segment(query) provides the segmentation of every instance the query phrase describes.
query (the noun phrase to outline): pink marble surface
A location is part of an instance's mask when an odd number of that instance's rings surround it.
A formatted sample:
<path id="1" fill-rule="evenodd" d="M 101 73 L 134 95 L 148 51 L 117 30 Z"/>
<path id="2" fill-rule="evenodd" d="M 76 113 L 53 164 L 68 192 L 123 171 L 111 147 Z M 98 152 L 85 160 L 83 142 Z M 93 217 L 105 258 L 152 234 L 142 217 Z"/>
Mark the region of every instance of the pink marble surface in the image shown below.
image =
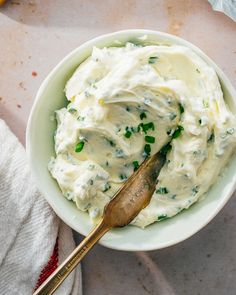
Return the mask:
<path id="1" fill-rule="evenodd" d="M 197 45 L 204 51 L 222 68 L 236 88 L 236 23 L 221 13 L 213 12 L 209 3 L 205 0 L 106 0 L 66 0 L 11 0 L 0 11 L 0 118 L 4 119 L 21 141 L 25 142 L 25 132 L 27 121 L 38 87 L 48 73 L 67 53 L 87 40 L 101 34 L 123 29 L 136 28 L 143 28 L 163 31 L 178 35 Z M 201 295 L 216 295 L 220 294 L 235 295 L 236 285 L 236 216 L 236 201 L 235 196 L 218 216 L 203 230 L 190 239 L 178 245 L 164 250 L 145 253 L 136 253 L 118 252 L 98 246 L 86 257 L 83 264 L 84 276 L 84 295 L 122 294 Z"/>

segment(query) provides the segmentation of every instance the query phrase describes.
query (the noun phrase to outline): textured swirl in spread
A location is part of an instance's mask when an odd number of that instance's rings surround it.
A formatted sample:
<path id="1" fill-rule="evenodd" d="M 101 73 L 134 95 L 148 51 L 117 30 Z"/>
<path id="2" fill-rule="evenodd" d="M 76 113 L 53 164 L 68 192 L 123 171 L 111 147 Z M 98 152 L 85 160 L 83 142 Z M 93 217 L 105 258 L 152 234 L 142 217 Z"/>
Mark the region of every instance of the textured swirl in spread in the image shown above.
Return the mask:
<path id="1" fill-rule="evenodd" d="M 102 215 L 103 209 L 117 190 L 147 156 L 158 151 L 171 139 L 171 148 L 167 153 L 167 160 L 159 176 L 158 185 L 150 203 L 134 220 L 133 224 L 141 227 L 173 216 L 191 205 L 207 192 L 231 156 L 236 146 L 236 118 L 228 109 L 224 101 L 222 91 L 215 71 L 192 51 L 184 46 L 148 46 L 142 47 L 127 43 L 125 47 L 94 49 L 91 56 L 81 64 L 67 83 L 65 90 L 67 98 L 70 102 L 68 106 L 56 112 L 58 125 L 55 137 L 55 145 L 56 157 L 50 161 L 49 166 L 52 175 L 57 181 L 65 197 L 74 201 L 79 209 L 89 212 L 91 218 L 96 219 Z"/>

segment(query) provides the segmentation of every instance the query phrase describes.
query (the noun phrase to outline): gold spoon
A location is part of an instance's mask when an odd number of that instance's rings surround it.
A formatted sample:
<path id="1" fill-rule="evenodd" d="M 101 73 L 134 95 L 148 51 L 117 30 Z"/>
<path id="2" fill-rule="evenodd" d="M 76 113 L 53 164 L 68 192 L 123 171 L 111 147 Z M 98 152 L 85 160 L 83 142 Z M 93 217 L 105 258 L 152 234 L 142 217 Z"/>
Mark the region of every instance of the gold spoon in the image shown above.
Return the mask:
<path id="1" fill-rule="evenodd" d="M 160 152 L 148 158 L 147 158 L 125 183 L 105 208 L 103 217 L 101 221 L 93 230 L 77 247 L 70 255 L 48 278 L 34 293 L 33 295 L 49 295 L 54 293 L 55 291 L 88 252 L 101 237 L 112 228 L 117 227 L 122 227 L 127 225 L 137 216 L 140 211 L 148 205 L 155 190 L 158 175 L 165 161 L 165 156 Z"/>

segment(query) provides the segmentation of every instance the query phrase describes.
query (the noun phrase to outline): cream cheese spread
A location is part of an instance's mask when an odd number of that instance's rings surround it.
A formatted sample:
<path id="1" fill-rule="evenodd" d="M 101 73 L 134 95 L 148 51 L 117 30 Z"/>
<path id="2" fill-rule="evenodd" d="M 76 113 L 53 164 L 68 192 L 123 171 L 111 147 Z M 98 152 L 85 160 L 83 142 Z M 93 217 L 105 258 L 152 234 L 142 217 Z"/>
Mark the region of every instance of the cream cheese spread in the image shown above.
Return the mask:
<path id="1" fill-rule="evenodd" d="M 65 95 L 70 102 L 67 107 L 56 111 L 58 125 L 55 135 L 55 148 L 56 156 L 50 160 L 49 169 L 52 175 L 57 181 L 64 196 L 69 200 L 74 201 L 79 209 L 88 212 L 91 218 L 96 220 L 102 215 L 104 207 L 123 183 L 146 157 L 155 153 L 161 149 L 167 153 L 167 160 L 159 175 L 156 190 L 149 205 L 139 213 L 132 224 L 142 227 L 173 216 L 190 206 L 205 194 L 214 183 L 236 148 L 236 117 L 230 111 L 224 100 L 219 80 L 214 70 L 189 48 L 176 45 L 169 46 L 157 45 L 140 47 L 128 42 L 124 47 L 94 48 L 91 56 L 81 64 L 66 84 Z"/>

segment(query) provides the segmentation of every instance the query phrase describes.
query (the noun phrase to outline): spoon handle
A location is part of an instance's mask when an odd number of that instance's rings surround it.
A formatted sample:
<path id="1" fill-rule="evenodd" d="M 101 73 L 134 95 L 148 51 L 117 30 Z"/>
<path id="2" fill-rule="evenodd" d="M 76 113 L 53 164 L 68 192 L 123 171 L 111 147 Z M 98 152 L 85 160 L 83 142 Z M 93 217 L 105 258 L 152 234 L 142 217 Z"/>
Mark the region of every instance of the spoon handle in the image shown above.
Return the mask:
<path id="1" fill-rule="evenodd" d="M 32 295 L 52 295 L 55 291 L 78 264 L 82 259 L 90 250 L 95 244 L 111 227 L 106 224 L 103 219 L 92 231 L 76 248 L 64 262 L 50 275 L 47 279 Z"/>

